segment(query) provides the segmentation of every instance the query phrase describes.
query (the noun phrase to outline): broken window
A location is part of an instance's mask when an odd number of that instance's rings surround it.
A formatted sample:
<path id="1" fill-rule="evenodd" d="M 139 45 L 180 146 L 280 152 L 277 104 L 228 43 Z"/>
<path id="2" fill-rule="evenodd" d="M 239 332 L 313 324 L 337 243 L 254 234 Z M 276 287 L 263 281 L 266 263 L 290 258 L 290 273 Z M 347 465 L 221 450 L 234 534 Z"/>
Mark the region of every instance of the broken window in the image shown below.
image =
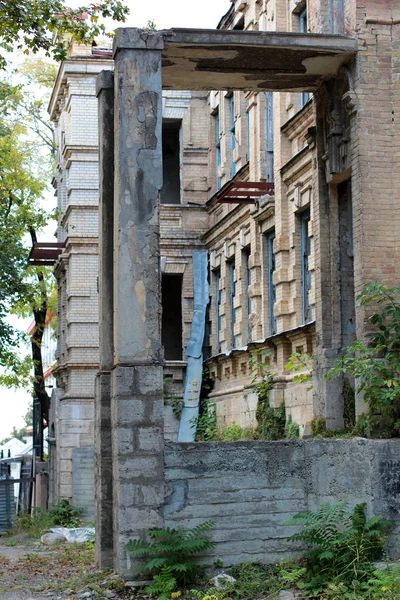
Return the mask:
<path id="1" fill-rule="evenodd" d="M 272 231 L 266 234 L 266 243 L 267 265 L 267 283 L 268 305 L 268 331 L 270 336 L 276 334 L 277 327 L 276 318 L 274 314 L 274 305 L 276 301 L 276 289 L 273 278 L 276 267 L 275 257 L 273 245 L 275 237 L 275 231 Z"/>
<path id="2" fill-rule="evenodd" d="M 181 120 L 164 120 L 162 126 L 162 141 L 163 163 L 163 186 L 161 190 L 161 204 L 181 204 L 181 167 L 180 144 L 180 140 Z"/>
<path id="3" fill-rule="evenodd" d="M 162 343 L 164 347 L 165 360 L 182 360 L 182 276 L 176 275 L 162 274 Z"/>
<path id="4" fill-rule="evenodd" d="M 309 296 L 311 288 L 311 273 L 309 269 L 309 259 L 311 252 L 311 241 L 309 235 L 310 209 L 308 209 L 299 214 L 300 224 L 300 237 L 301 259 L 301 273 L 302 295 L 302 320 L 303 324 L 311 322 L 312 318 L 312 314 Z"/>

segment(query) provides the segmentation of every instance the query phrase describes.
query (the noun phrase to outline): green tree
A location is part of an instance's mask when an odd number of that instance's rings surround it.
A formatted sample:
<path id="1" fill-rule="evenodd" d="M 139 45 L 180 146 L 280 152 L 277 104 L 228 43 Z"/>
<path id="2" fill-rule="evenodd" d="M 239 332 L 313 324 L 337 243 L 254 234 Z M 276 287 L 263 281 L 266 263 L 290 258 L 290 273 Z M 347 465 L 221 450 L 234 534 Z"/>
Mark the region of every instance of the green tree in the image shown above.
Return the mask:
<path id="1" fill-rule="evenodd" d="M 63 0 L 36 0 L 32 2 L 17 2 L 13 0 L 0 0 L 0 47 L 11 53 L 17 48 L 27 54 L 43 50 L 47 56 L 51 56 L 57 60 L 65 59 L 67 48 L 66 37 L 72 36 L 79 41 L 85 43 L 102 34 L 107 34 L 105 26 L 99 21 L 100 17 L 105 18 L 110 18 L 116 21 L 124 22 L 129 11 L 128 7 L 120 0 L 100 0 L 75 9 L 70 8 Z M 0 64 L 4 69 L 5 63 L 4 58 L 0 58 Z"/>
<path id="2" fill-rule="evenodd" d="M 33 359 L 35 393 L 41 400 L 45 415 L 48 408 L 48 398 L 44 388 L 43 371 L 41 365 L 40 346 L 47 310 L 47 283 L 50 277 L 41 269 L 28 266 L 27 259 L 31 243 L 36 240 L 36 232 L 46 224 L 48 217 L 40 202 L 49 176 L 49 164 L 38 151 L 36 141 L 27 137 L 26 128 L 12 111 L 12 106 L 15 100 L 15 88 L 3 83 L 0 87 L 0 109 L 3 116 L 0 120 L 0 268 L 2 275 L 0 285 L 0 363 L 3 368 L 0 375 L 0 383 L 10 387 L 30 386 L 30 372 Z M 32 359 L 25 357 L 21 358 L 17 350 L 22 337 L 5 319 L 11 310 L 20 315 L 26 316 L 33 313 L 36 324 L 35 331 L 31 337 Z"/>

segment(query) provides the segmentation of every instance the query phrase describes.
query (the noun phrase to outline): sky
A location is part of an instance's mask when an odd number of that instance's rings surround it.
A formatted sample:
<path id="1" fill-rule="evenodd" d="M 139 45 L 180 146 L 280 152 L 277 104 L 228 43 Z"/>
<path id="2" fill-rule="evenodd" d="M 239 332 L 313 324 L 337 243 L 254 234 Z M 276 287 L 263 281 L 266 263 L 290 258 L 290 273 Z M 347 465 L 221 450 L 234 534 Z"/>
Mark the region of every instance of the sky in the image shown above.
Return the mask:
<path id="1" fill-rule="evenodd" d="M 130 14 L 127 21 L 123 26 L 140 27 L 145 26 L 148 21 L 154 21 L 157 29 L 180 28 L 195 28 L 214 29 L 223 15 L 227 12 L 231 5 L 230 0 L 152 0 L 148 2 L 141 0 L 125 0 L 130 9 Z M 24 424 L 23 417 L 31 400 L 30 395 L 22 390 L 15 391 L 0 387 L 0 405 L 2 409 L 2 417 L 0 421 L 0 441 L 8 435 L 13 427 L 21 428 Z M 19 327 L 25 331 L 30 324 L 31 319 L 18 321 Z M 68 4 L 73 7 L 85 4 L 84 0 L 71 0 Z M 111 22 L 110 27 L 114 28 L 119 25 Z M 14 319 L 12 323 L 18 323 Z"/>

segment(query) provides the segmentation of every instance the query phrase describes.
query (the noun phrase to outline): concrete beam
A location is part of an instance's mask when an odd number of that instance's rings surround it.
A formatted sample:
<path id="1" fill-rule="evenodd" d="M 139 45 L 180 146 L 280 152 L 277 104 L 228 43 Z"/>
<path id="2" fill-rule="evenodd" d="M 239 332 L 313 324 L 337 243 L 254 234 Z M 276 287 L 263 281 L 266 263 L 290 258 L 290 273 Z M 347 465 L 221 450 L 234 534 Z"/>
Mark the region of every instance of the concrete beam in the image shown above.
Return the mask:
<path id="1" fill-rule="evenodd" d="M 219 90 L 227 89 L 263 91 L 315 91 L 321 82 L 334 76 L 341 65 L 351 60 L 357 51 L 357 39 L 340 35 L 220 30 L 174 29 L 159 32 L 150 32 L 132 28 L 118 29 L 118 35 L 114 41 L 114 51 L 138 47 L 143 43 L 158 44 L 162 52 L 162 84 L 164 89 Z"/>

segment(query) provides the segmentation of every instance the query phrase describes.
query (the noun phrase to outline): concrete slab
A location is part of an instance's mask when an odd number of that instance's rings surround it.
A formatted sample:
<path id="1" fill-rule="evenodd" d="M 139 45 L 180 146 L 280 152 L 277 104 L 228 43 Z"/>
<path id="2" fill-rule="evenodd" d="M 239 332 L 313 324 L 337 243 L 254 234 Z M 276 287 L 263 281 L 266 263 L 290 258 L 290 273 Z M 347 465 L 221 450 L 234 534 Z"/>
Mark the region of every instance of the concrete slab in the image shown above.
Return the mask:
<path id="1" fill-rule="evenodd" d="M 339 35 L 286 33 L 276 32 L 217 30 L 172 29 L 160 32 L 164 39 L 164 47 L 162 53 L 162 84 L 164 89 L 219 90 L 226 89 L 266 91 L 314 91 L 322 81 L 335 75 L 339 67 L 352 59 L 357 51 L 357 39 Z M 119 49 L 136 48 L 156 34 L 151 32 L 130 28 L 118 29 L 118 35 L 114 43 L 114 53 Z"/>

